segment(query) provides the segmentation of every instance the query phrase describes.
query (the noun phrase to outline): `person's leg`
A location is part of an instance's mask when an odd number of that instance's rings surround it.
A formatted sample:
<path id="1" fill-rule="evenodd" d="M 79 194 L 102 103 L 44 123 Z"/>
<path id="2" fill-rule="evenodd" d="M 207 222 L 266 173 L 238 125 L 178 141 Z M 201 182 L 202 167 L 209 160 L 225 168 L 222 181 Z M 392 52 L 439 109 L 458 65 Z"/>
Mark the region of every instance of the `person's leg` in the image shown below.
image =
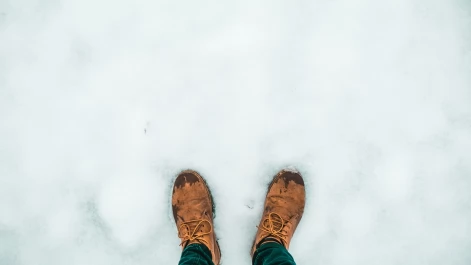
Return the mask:
<path id="1" fill-rule="evenodd" d="M 183 249 L 181 259 L 179 264 L 190 265 L 219 265 L 221 256 L 219 247 L 213 227 L 213 203 L 209 189 L 202 177 L 195 171 L 188 170 L 180 173 L 176 179 L 174 184 L 172 198 L 172 208 L 174 217 L 178 231 L 178 235 L 181 240 L 181 245 Z"/>
<path id="2" fill-rule="evenodd" d="M 204 244 L 192 244 L 190 245 L 189 245 L 183 250 L 180 261 L 179 260 L 179 265 L 214 265 L 212 258 L 211 252 L 209 250 Z"/>
<path id="3" fill-rule="evenodd" d="M 253 256 L 253 261 L 252 261 L 254 265 L 295 265 L 295 261 L 286 248 L 282 244 L 272 242 L 268 242 L 263 244 L 258 247 Z"/>
<path id="4" fill-rule="evenodd" d="M 271 183 L 267 193 L 264 206 L 264 210 L 252 248 L 252 261 L 254 265 L 295 265 L 293 257 L 287 252 L 293 235 L 303 215 L 305 203 L 305 193 L 304 180 L 298 171 L 289 169 L 281 171 L 276 175 Z"/>

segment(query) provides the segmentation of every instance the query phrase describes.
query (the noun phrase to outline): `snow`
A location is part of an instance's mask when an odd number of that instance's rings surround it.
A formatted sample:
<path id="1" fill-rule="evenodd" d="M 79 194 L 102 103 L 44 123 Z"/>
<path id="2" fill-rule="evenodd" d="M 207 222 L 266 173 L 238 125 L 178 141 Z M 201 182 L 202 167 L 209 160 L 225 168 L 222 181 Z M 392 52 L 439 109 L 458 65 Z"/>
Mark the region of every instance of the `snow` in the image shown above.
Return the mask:
<path id="1" fill-rule="evenodd" d="M 182 169 L 195 168 L 206 178 L 216 202 L 215 228 L 220 241 L 224 264 L 250 264 L 250 249 L 261 212 L 267 184 L 280 168 L 295 166 L 305 177 L 308 198 L 304 216 L 294 238 L 290 250 L 298 264 L 431 264 L 466 265 L 471 263 L 471 11 L 471 5 L 466 0 L 326 1 L 226 1 L 17 0 L 0 2 L 0 265 L 112 264 L 177 264 L 181 250 L 171 214 L 170 190 L 177 173 Z"/>

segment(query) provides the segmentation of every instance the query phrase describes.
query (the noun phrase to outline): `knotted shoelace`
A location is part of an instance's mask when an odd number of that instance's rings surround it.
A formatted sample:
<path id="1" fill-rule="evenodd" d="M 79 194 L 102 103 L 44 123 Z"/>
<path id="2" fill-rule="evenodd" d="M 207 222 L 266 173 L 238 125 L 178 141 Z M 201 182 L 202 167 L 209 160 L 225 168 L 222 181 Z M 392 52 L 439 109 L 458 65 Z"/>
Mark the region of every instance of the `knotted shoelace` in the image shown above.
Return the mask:
<path id="1" fill-rule="evenodd" d="M 289 221 L 284 220 L 279 214 L 273 212 L 267 215 L 269 216 L 265 219 L 264 219 L 262 223 L 262 227 L 258 227 L 258 228 L 269 234 L 264 238 L 271 237 L 272 237 L 280 239 L 284 245 L 287 245 L 287 241 L 286 239 L 288 235 L 287 235 L 286 231 L 283 230 L 285 226 Z"/>
<path id="2" fill-rule="evenodd" d="M 209 242 L 202 238 L 206 235 L 207 235 L 211 234 L 212 230 L 212 225 L 209 221 L 205 220 L 190 220 L 192 221 L 183 222 L 180 226 L 178 230 L 178 235 L 181 239 L 182 241 L 180 245 L 184 247 L 188 242 L 196 240 L 197 241 L 206 245 L 209 245 Z M 198 231 L 199 229 L 203 224 L 207 224 L 209 226 L 209 230 L 208 232 L 204 232 Z M 194 226 L 192 225 L 196 224 L 192 230 L 189 226 Z M 184 230 L 187 232 L 184 234 L 182 234 L 182 230 Z"/>

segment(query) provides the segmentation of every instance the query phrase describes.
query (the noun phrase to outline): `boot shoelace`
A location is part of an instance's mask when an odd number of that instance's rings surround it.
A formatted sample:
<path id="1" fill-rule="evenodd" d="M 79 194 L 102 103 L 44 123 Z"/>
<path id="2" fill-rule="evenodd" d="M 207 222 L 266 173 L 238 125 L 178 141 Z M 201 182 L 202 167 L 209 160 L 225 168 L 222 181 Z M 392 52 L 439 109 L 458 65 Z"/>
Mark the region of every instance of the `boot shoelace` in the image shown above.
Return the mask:
<path id="1" fill-rule="evenodd" d="M 180 229 L 178 231 L 178 235 L 182 240 L 181 244 L 179 245 L 185 247 L 188 243 L 195 240 L 206 245 L 209 245 L 209 242 L 202 238 L 206 235 L 209 235 L 212 231 L 212 225 L 209 221 L 205 220 L 192 220 L 190 221 L 184 222 L 180 225 Z M 198 231 L 200 227 L 204 227 L 205 222 L 209 227 L 209 231 L 207 232 Z M 195 224 L 197 224 L 196 225 L 193 230 L 189 227 L 193 225 Z M 186 230 L 186 233 L 182 235 L 182 230 Z"/>
<path id="2" fill-rule="evenodd" d="M 269 237 L 273 237 L 281 240 L 283 245 L 287 246 L 287 234 L 285 230 L 284 232 L 284 228 L 289 221 L 284 220 L 279 214 L 273 212 L 269 214 L 267 218 L 263 220 L 262 227 L 258 227 L 258 228 L 269 234 L 265 238 Z"/>

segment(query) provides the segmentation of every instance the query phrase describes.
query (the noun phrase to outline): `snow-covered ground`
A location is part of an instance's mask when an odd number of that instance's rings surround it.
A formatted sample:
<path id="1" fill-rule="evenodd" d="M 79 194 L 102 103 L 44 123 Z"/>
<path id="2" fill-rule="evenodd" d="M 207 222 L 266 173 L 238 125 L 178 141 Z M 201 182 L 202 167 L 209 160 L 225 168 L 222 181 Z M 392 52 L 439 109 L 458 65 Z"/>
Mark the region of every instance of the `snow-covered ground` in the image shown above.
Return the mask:
<path id="1" fill-rule="evenodd" d="M 471 4 L 469 0 L 245 1 L 1 0 L 0 9 L 0 265 L 110 265 L 129 264 L 138 265 L 177 264 L 181 251 L 171 213 L 170 191 L 174 177 L 181 169 L 194 168 L 206 177 L 215 198 L 217 214 L 215 225 L 225 265 L 250 264 L 249 250 L 258 224 L 267 184 L 278 170 L 291 164 L 301 170 L 307 182 L 308 199 L 305 214 L 290 249 L 298 264 L 363 264 L 428 264 L 467 265 L 471 263 Z"/>

